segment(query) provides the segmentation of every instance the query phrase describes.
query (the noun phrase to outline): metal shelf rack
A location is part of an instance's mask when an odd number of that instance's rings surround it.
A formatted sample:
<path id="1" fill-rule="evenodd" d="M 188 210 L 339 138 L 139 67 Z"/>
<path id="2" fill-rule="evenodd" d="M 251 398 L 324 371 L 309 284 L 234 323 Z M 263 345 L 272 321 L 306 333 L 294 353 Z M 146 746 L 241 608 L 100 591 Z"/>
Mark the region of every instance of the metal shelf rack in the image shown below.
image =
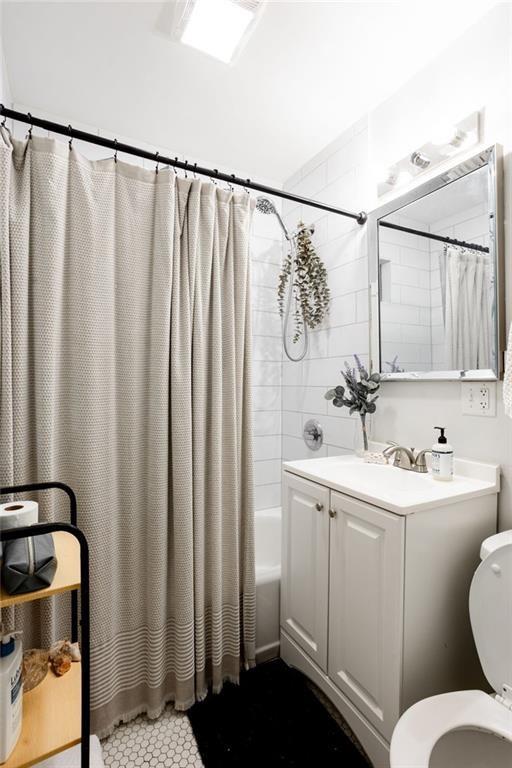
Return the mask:
<path id="1" fill-rule="evenodd" d="M 81 660 L 79 674 L 72 669 L 62 678 L 53 679 L 48 675 L 42 683 L 25 696 L 31 697 L 27 713 L 23 718 L 22 734 L 14 750 L 2 768 L 25 768 L 79 743 L 81 744 L 81 768 L 89 768 L 90 738 L 90 624 L 89 601 L 89 551 L 86 537 L 77 525 L 77 502 L 75 493 L 69 486 L 59 482 L 48 482 L 0 487 L 0 496 L 57 489 L 65 492 L 69 499 L 70 523 L 47 522 L 0 531 L 0 542 L 39 535 L 47 533 L 58 534 L 55 538 L 58 555 L 57 540 L 62 553 L 66 552 L 71 562 L 58 562 L 56 575 L 50 587 L 21 595 L 8 596 L 4 591 L 0 591 L 0 608 L 35 600 L 66 592 L 71 592 L 71 638 L 74 643 L 80 638 Z M 80 731 L 72 724 L 58 732 L 50 728 L 59 705 L 54 702 L 55 697 L 62 698 L 63 719 L 60 724 L 69 720 L 70 711 L 80 709 Z M 80 589 L 80 623 L 78 619 L 78 589 Z M 48 709 L 51 715 L 46 723 L 42 715 Z M 79 565 L 72 561 L 75 554 L 79 556 Z M 52 703 L 47 707 L 48 697 L 52 697 Z"/>

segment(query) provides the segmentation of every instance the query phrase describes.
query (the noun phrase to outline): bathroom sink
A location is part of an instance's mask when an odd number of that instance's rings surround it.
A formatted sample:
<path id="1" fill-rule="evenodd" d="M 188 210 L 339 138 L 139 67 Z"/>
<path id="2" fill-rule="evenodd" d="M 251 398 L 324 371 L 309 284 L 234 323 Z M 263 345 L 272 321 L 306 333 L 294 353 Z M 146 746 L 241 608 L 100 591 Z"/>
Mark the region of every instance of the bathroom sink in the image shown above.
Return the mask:
<path id="1" fill-rule="evenodd" d="M 453 481 L 445 482 L 435 480 L 430 473 L 420 473 L 409 471 L 390 465 L 366 463 L 354 455 L 304 460 L 284 463 L 283 469 L 319 483 L 323 482 L 330 487 L 398 514 L 405 515 L 421 510 L 461 501 L 470 498 L 499 492 L 499 466 L 461 459 L 455 459 L 455 472 Z"/>

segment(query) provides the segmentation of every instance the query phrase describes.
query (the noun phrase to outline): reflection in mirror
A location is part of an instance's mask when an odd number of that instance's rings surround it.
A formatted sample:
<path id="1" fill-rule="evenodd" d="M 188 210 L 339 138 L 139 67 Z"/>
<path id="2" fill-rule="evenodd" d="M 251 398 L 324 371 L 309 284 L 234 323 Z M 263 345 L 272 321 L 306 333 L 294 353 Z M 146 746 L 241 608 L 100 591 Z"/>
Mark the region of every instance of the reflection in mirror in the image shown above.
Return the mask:
<path id="1" fill-rule="evenodd" d="M 495 378 L 498 373 L 498 305 L 494 169 L 487 164 L 468 162 L 460 172 L 433 180 L 377 212 L 374 219 L 373 291 L 372 323 L 380 316 L 380 329 L 372 331 L 372 342 L 379 345 L 380 371 L 390 378 Z M 492 160 L 494 156 L 491 149 L 484 159 Z"/>

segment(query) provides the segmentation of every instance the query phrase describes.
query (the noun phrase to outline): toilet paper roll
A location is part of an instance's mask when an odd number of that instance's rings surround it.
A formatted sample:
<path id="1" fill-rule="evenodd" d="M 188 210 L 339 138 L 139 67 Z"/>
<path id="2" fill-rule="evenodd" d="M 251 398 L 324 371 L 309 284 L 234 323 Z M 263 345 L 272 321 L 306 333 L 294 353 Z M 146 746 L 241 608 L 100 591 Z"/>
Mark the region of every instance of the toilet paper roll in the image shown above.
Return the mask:
<path id="1" fill-rule="evenodd" d="M 34 524 L 38 522 L 38 503 L 30 500 L 26 501 L 14 501 L 0 504 L 0 530 L 10 529 L 11 528 L 25 526 Z"/>

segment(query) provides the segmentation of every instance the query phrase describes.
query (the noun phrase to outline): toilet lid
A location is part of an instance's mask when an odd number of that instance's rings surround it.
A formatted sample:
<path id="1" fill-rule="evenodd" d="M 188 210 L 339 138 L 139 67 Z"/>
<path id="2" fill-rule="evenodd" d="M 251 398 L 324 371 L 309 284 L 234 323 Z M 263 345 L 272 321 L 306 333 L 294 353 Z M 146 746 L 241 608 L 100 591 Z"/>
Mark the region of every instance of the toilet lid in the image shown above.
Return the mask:
<path id="1" fill-rule="evenodd" d="M 487 679 L 497 693 L 504 695 L 503 685 L 512 686 L 512 544 L 507 544 L 494 550 L 481 562 L 474 575 L 471 586 L 469 598 L 469 606 L 472 629 L 481 665 Z"/>

